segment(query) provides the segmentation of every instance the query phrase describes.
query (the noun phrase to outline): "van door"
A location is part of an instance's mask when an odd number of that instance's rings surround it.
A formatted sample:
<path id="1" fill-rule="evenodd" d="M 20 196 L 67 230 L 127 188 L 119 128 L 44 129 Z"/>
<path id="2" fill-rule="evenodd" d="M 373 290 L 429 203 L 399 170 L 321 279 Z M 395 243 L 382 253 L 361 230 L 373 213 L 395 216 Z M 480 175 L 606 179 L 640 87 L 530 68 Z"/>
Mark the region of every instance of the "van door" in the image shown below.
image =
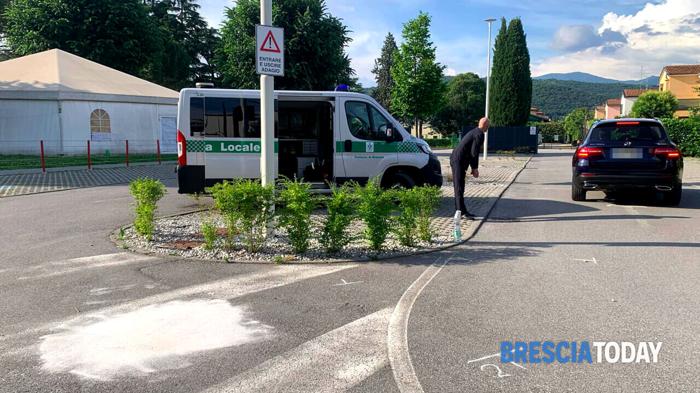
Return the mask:
<path id="1" fill-rule="evenodd" d="M 336 142 L 336 151 L 342 154 L 345 171 L 345 178 L 338 181 L 353 180 L 363 183 L 369 179 L 382 175 L 387 168 L 398 163 L 398 148 L 400 137 L 389 117 L 370 102 L 354 98 L 345 98 L 338 109 L 341 139 Z M 392 137 L 387 137 L 387 129 L 393 129 Z"/>

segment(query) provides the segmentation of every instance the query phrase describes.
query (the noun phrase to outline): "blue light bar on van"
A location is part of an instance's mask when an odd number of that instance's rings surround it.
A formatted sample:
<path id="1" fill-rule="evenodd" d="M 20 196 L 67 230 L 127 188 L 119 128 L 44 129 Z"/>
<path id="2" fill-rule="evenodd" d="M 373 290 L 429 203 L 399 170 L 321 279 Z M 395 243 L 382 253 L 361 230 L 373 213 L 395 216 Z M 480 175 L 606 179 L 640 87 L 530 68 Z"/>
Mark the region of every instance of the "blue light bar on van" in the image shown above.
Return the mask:
<path id="1" fill-rule="evenodd" d="M 346 84 L 341 84 L 337 86 L 336 85 L 335 91 L 343 91 L 348 92 L 350 90 L 348 85 Z"/>

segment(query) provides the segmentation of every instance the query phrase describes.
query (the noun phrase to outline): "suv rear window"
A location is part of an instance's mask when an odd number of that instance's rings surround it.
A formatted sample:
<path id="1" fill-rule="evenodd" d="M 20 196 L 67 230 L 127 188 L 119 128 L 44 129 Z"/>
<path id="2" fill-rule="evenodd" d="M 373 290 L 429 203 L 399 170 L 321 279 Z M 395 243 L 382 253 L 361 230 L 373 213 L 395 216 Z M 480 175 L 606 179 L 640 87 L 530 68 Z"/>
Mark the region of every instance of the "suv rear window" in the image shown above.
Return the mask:
<path id="1" fill-rule="evenodd" d="M 617 122 L 615 123 L 606 123 L 596 126 L 591 132 L 589 141 L 594 143 L 615 142 L 657 142 L 666 140 L 666 135 L 664 130 L 658 123 L 632 122 Z"/>

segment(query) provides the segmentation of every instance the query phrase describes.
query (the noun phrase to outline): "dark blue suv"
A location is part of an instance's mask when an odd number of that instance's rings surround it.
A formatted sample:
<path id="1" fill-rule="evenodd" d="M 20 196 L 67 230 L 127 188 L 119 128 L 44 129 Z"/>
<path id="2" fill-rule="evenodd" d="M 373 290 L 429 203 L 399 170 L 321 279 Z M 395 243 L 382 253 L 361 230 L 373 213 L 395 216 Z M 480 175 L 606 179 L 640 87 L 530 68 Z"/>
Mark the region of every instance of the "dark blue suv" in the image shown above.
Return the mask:
<path id="1" fill-rule="evenodd" d="M 609 194 L 629 190 L 648 190 L 658 192 L 665 204 L 674 206 L 680 203 L 682 192 L 682 184 L 683 162 L 681 153 L 677 147 L 669 138 L 661 122 L 653 119 L 616 119 L 602 121 L 593 125 L 584 141 L 575 152 L 572 162 L 572 200 L 577 201 L 585 201 L 587 190 L 599 190 Z"/>

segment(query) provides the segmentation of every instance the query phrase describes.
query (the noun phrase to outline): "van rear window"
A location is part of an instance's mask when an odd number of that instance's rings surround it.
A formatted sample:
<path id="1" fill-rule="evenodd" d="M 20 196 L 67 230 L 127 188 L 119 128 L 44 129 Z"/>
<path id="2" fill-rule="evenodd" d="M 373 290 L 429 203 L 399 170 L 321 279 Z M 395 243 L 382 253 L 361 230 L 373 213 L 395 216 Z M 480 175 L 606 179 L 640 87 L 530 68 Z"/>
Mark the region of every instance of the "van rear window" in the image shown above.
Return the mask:
<path id="1" fill-rule="evenodd" d="M 656 123 L 634 122 L 622 122 L 606 123 L 596 126 L 591 132 L 589 142 L 624 142 L 628 141 L 633 142 L 656 142 L 666 140 L 666 135 L 662 127 Z"/>

